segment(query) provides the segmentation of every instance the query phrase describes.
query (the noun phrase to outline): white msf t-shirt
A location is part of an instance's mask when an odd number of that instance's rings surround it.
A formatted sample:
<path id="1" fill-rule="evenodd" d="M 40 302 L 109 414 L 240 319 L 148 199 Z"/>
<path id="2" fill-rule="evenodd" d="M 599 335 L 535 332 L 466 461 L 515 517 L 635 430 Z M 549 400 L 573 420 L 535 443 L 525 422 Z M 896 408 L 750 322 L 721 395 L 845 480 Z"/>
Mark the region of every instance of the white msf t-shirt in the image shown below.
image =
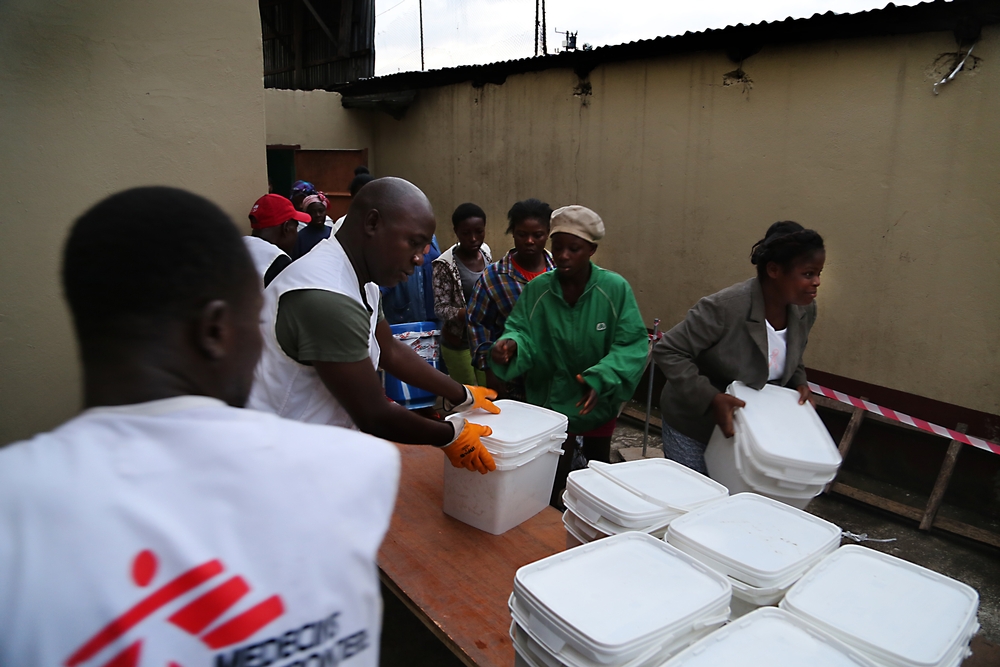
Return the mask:
<path id="1" fill-rule="evenodd" d="M 765 319 L 767 331 L 768 347 L 768 364 L 769 374 L 768 381 L 780 380 L 784 373 L 786 363 L 787 349 L 787 327 L 777 332 L 770 323 Z"/>
<path id="2" fill-rule="evenodd" d="M 233 665 L 378 665 L 381 605 L 375 558 L 392 514 L 400 468 L 398 450 L 384 441 L 347 429 L 293 422 L 268 414 L 232 408 L 213 398 L 185 396 L 131 406 L 91 409 L 49 433 L 0 449 L 0 665 L 87 667 L 125 666 L 186 667 Z"/>

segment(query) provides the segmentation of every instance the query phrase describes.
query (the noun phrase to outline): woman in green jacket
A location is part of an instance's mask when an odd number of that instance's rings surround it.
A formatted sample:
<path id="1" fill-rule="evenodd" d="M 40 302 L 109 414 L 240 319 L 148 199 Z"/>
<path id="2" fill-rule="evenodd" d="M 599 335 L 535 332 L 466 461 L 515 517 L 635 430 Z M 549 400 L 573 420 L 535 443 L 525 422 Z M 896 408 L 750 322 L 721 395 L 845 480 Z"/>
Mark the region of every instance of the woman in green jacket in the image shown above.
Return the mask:
<path id="1" fill-rule="evenodd" d="M 567 415 L 570 435 L 553 487 L 553 505 L 558 506 L 576 443 L 580 441 L 587 459 L 609 462 L 611 437 L 622 403 L 630 399 L 647 362 L 648 335 L 631 288 L 622 276 L 594 265 L 591 258 L 604 234 L 604 224 L 597 214 L 583 206 L 567 206 L 552 212 L 551 223 L 552 256 L 557 270 L 540 276 L 526 285 L 505 326 L 505 332 L 491 350 L 491 367 L 503 381 L 525 375 L 527 401 Z"/>

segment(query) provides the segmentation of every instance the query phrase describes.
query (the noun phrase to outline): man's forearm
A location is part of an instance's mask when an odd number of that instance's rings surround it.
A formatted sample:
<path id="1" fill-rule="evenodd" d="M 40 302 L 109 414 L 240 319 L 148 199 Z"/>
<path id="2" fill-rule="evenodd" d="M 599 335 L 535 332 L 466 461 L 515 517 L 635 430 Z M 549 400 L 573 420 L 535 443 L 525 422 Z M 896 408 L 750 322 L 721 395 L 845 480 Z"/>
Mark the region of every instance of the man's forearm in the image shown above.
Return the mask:
<path id="1" fill-rule="evenodd" d="M 388 440 L 404 444 L 443 446 L 449 443 L 454 437 L 454 428 L 449 422 L 432 420 L 411 412 L 397 404 L 385 401 L 385 406 L 372 410 L 360 415 L 352 415 L 357 426 L 365 433 Z"/>
<path id="2" fill-rule="evenodd" d="M 398 342 L 393 347 L 392 352 L 383 362 L 382 366 L 389 373 L 401 381 L 443 397 L 456 404 L 461 403 L 466 400 L 466 391 L 464 386 L 434 368 L 408 346 L 404 343 Z"/>

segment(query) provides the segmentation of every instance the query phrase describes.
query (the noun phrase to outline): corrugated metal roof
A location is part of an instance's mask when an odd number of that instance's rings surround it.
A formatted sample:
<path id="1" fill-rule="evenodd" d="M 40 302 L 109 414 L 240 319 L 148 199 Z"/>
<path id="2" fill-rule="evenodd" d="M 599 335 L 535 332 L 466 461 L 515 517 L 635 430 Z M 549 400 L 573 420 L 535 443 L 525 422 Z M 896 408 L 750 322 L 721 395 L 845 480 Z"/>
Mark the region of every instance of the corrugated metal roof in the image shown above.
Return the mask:
<path id="1" fill-rule="evenodd" d="M 301 0 L 258 0 L 262 26 L 262 41 L 265 88 L 304 89 L 325 89 L 372 75 L 374 71 L 374 0 L 312 0 L 312 4 L 322 17 L 327 29 L 332 31 L 337 42 L 331 39 L 312 14 L 303 7 Z M 296 79 L 295 65 L 296 59 L 295 11 L 300 15 L 301 29 L 299 45 L 302 67 Z"/>
<path id="2" fill-rule="evenodd" d="M 571 68 L 582 78 L 600 64 L 663 56 L 696 51 L 724 51 L 735 63 L 753 54 L 766 45 L 799 43 L 824 40 L 942 31 L 954 31 L 958 40 L 968 43 L 977 39 L 982 26 L 1000 23 L 1000 2 L 996 0 L 936 0 L 912 6 L 897 6 L 890 3 L 883 8 L 850 14 L 825 13 L 806 18 L 744 24 L 601 47 L 588 51 L 576 51 L 480 65 L 463 66 L 427 71 L 406 72 L 360 80 L 334 89 L 346 96 L 373 95 L 470 82 L 474 85 L 501 84 L 511 75 L 557 68 Z"/>

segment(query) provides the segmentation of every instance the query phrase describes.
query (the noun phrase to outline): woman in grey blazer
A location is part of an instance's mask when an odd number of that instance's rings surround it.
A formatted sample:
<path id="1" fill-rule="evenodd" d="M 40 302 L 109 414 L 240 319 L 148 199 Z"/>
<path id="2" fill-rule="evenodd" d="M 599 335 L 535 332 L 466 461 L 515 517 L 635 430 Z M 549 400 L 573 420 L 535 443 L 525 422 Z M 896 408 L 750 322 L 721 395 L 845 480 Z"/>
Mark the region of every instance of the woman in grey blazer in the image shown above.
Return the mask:
<path id="1" fill-rule="evenodd" d="M 802 357 L 816 314 L 815 298 L 826 256 L 821 235 L 794 222 L 786 221 L 772 224 L 764 238 L 752 246 L 751 261 L 756 267 L 758 276 L 701 299 L 654 347 L 653 356 L 668 381 L 661 396 L 664 453 L 669 458 L 705 474 L 704 450 L 716 424 L 728 438 L 733 435 L 733 411 L 745 403 L 725 393 L 726 386 L 737 380 L 760 390 L 767 382 L 798 389 L 801 404 L 810 399 Z"/>

